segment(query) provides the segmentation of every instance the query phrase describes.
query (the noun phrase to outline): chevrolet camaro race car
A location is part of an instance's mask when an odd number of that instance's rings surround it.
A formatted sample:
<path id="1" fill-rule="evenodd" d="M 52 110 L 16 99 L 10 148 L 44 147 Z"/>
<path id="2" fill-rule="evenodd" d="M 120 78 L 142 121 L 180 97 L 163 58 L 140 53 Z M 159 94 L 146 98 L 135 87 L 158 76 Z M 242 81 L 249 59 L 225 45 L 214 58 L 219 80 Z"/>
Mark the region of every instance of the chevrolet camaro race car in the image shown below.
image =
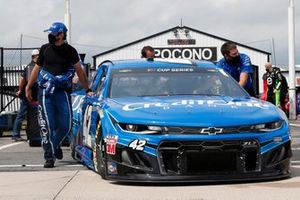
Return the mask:
<path id="1" fill-rule="evenodd" d="M 97 95 L 92 97 L 86 96 L 84 92 L 73 93 L 73 128 L 71 136 L 71 148 L 73 157 L 100 174 L 104 179 L 133 182 L 195 182 L 245 180 L 254 180 L 290 177 L 291 139 L 288 121 L 284 113 L 270 103 L 250 97 L 231 76 L 211 63 L 206 61 L 156 59 L 152 60 L 140 59 L 142 60 L 108 61 L 101 64 L 98 68 L 91 84 L 91 88 Z"/>

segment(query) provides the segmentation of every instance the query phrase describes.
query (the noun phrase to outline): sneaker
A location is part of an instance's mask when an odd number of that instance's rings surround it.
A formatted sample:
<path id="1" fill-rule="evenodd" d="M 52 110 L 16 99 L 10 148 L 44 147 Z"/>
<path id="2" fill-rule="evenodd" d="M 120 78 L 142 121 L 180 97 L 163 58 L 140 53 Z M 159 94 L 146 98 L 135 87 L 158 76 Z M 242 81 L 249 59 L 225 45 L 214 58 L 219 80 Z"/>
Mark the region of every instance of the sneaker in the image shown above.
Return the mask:
<path id="1" fill-rule="evenodd" d="M 61 160 L 63 157 L 63 153 L 61 147 L 59 147 L 56 152 L 55 155 L 55 157 L 59 160 Z"/>
<path id="2" fill-rule="evenodd" d="M 54 166 L 54 160 L 46 160 L 44 164 L 44 168 L 53 168 Z"/>
<path id="3" fill-rule="evenodd" d="M 13 136 L 12 141 L 15 142 L 27 141 L 28 140 L 21 138 L 23 137 L 14 137 Z"/>

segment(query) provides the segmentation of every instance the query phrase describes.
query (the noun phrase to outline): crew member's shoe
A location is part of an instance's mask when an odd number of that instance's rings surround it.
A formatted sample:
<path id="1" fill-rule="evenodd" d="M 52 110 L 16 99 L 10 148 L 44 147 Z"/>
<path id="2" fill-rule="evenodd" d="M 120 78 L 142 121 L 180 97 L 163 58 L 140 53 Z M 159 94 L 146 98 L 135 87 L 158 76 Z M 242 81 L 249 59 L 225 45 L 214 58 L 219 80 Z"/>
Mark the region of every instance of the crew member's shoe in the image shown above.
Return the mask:
<path id="1" fill-rule="evenodd" d="M 63 157 L 63 153 L 61 147 L 59 147 L 56 152 L 55 155 L 55 157 L 59 160 L 61 160 Z"/>
<path id="2" fill-rule="evenodd" d="M 53 168 L 54 166 L 54 162 L 55 164 L 54 160 L 46 160 L 44 164 L 44 168 Z"/>

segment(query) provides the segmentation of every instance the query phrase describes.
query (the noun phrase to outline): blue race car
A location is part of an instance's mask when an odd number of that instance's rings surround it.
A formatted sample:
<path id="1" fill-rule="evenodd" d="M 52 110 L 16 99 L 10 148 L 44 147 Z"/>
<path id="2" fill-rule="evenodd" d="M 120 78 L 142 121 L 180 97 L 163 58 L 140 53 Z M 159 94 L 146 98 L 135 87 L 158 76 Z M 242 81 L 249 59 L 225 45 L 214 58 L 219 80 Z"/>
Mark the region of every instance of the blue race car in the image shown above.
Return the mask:
<path id="1" fill-rule="evenodd" d="M 90 87 L 97 95 L 89 98 L 85 93 L 79 92 L 73 94 L 73 131 L 71 137 L 71 148 L 73 157 L 97 172 L 105 179 L 128 182 L 195 182 L 272 179 L 290 177 L 291 137 L 287 118 L 282 110 L 269 103 L 249 96 L 230 75 L 218 68 L 212 63 L 204 61 L 155 59 L 150 60 L 143 59 L 139 60 L 113 61 L 106 61 L 99 66 Z"/>

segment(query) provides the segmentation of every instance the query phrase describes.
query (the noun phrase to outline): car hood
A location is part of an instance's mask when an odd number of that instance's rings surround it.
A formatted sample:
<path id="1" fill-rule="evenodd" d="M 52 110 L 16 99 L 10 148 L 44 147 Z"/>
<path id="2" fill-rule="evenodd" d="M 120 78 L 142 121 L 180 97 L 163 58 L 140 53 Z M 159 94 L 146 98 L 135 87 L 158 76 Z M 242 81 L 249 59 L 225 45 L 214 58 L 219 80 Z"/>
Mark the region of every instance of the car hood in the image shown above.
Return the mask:
<path id="1" fill-rule="evenodd" d="M 281 115 L 276 107 L 270 103 L 253 98 L 246 97 L 240 98 L 236 98 L 220 96 L 164 96 L 162 97 L 134 97 L 126 98 L 106 99 L 104 108 L 117 122 L 137 124 L 162 125 L 172 126 L 230 126 L 248 124 L 257 124 L 282 119 Z"/>

